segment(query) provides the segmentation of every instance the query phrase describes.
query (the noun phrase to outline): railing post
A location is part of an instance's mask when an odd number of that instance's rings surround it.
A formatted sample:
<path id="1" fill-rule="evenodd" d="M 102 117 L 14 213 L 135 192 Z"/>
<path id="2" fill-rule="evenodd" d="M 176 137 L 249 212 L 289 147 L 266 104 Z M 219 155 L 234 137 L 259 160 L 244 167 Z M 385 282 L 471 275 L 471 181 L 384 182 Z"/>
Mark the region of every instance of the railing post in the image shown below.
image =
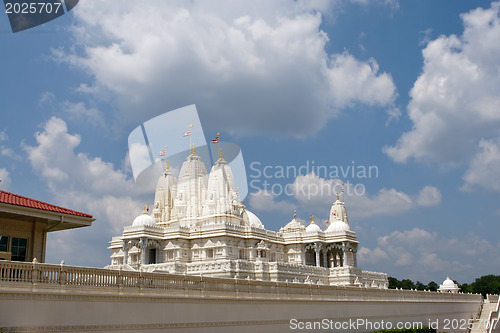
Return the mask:
<path id="1" fill-rule="evenodd" d="M 32 284 L 36 285 L 38 283 L 39 279 L 39 273 L 38 262 L 37 258 L 34 258 L 32 264 L 32 272 L 31 276 L 32 280 Z"/>
<path id="2" fill-rule="evenodd" d="M 60 285 L 65 285 L 66 283 L 66 278 L 65 263 L 63 259 L 60 264 L 59 282 Z"/>
<path id="3" fill-rule="evenodd" d="M 123 287 L 123 279 L 122 270 L 120 266 L 118 273 L 117 280 L 117 282 L 116 280 L 117 285 L 119 288 Z"/>
<path id="4" fill-rule="evenodd" d="M 144 278 L 142 268 L 139 272 L 139 282 L 138 280 L 139 288 L 142 289 L 143 289 L 144 285 Z"/>

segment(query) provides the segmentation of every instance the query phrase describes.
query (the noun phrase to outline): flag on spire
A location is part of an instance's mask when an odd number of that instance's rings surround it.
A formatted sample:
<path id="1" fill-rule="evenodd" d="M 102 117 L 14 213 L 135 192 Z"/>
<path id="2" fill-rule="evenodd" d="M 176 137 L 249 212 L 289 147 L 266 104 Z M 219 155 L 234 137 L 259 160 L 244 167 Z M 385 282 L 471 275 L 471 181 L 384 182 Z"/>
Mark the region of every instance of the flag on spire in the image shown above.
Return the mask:
<path id="1" fill-rule="evenodd" d="M 216 138 L 212 139 L 211 142 L 212 143 L 219 143 L 220 133 L 217 133 L 217 134 Z"/>
<path id="2" fill-rule="evenodd" d="M 166 153 L 165 150 L 161 150 L 158 154 L 158 156 L 165 156 Z"/>
<path id="3" fill-rule="evenodd" d="M 191 136 L 191 129 L 189 130 L 184 133 L 184 137 L 189 136 Z"/>

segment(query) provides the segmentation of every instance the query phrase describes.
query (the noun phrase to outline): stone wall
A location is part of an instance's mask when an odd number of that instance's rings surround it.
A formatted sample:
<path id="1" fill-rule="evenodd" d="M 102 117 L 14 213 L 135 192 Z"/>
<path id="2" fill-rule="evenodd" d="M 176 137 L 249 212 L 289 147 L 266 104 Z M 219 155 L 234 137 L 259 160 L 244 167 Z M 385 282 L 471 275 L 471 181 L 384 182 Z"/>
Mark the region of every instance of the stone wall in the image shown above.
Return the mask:
<path id="1" fill-rule="evenodd" d="M 368 332 L 378 329 L 421 323 L 425 326 L 438 322 L 440 331 L 453 332 L 464 332 L 468 320 L 478 315 L 482 297 L 476 294 L 447 294 L 431 292 L 311 284 L 216 278 L 196 276 L 114 270 L 56 265 L 0 261 L 0 326 L 6 332 L 50 331 L 65 332 L 79 332 L 89 330 L 96 332 L 128 331 L 141 332 L 282 332 L 305 331 L 299 328 L 315 325 L 328 331 L 349 332 Z"/>

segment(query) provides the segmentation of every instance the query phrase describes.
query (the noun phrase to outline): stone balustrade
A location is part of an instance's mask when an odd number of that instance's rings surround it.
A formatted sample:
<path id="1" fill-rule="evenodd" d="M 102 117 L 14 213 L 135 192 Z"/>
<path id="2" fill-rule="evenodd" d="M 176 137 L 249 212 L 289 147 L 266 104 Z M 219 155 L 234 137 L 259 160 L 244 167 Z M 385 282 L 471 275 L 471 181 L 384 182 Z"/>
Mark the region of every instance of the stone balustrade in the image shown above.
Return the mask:
<path id="1" fill-rule="evenodd" d="M 368 288 L 349 286 L 337 286 L 308 283 L 302 283 L 267 281 L 244 279 L 218 278 L 202 276 L 159 273 L 155 272 L 131 271 L 83 267 L 69 266 L 62 263 L 58 265 L 50 264 L 4 261 L 0 261 L 0 286 L 13 285 L 17 286 L 32 285 L 71 286 L 95 288 L 121 288 L 124 292 L 128 289 L 153 290 L 160 293 L 176 291 L 184 294 L 196 292 L 217 294 L 222 292 L 227 297 L 247 297 L 255 298 L 284 297 L 288 299 L 299 299 L 305 297 L 309 299 L 328 300 L 373 301 L 447 302 L 467 302 L 478 303 L 482 296 L 478 294 L 458 294 L 403 290 Z"/>
<path id="2" fill-rule="evenodd" d="M 492 333 L 499 325 L 500 317 L 500 299 L 499 295 L 487 295 L 487 300 L 488 298 L 489 303 L 495 303 L 496 301 L 496 306 L 494 310 L 489 313 L 486 327 L 488 328 L 488 333 Z"/>

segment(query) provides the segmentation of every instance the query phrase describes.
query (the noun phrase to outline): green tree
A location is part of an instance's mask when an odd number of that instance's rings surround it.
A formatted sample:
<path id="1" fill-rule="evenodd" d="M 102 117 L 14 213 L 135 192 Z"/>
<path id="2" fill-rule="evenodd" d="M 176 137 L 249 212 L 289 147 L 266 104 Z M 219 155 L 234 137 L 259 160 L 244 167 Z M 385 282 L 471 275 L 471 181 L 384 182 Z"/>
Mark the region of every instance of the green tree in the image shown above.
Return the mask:
<path id="1" fill-rule="evenodd" d="M 393 277 L 388 277 L 389 286 L 387 287 L 390 289 L 395 289 L 400 287 L 400 281 L 397 279 Z"/>
<path id="2" fill-rule="evenodd" d="M 403 289 L 407 289 L 407 290 L 411 289 L 415 289 L 415 287 L 416 287 L 414 282 L 408 279 L 405 279 L 401 280 L 401 286 Z"/>
<path id="3" fill-rule="evenodd" d="M 487 275 L 476 279 L 475 281 L 469 285 L 464 286 L 467 292 L 477 293 L 481 293 L 484 297 L 487 294 L 500 294 L 500 276 L 491 275 Z"/>
<path id="4" fill-rule="evenodd" d="M 439 286 L 436 282 L 432 281 L 428 283 L 426 289 L 430 290 L 431 291 L 437 291 L 439 287 Z"/>
<path id="5" fill-rule="evenodd" d="M 427 286 L 419 281 L 417 281 L 415 285 L 416 285 L 416 289 L 418 290 L 422 290 L 426 289 Z"/>

